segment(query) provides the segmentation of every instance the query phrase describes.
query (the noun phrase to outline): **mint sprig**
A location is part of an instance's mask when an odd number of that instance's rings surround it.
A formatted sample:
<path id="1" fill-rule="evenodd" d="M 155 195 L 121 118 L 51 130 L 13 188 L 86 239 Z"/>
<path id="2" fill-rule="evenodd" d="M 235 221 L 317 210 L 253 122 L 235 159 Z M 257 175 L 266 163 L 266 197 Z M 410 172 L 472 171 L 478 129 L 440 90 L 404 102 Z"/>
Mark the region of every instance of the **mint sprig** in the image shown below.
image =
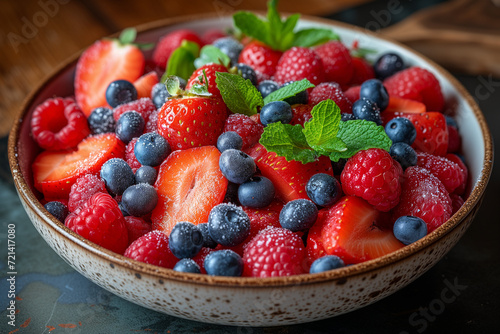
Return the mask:
<path id="1" fill-rule="evenodd" d="M 281 87 L 264 98 L 264 104 L 269 104 L 267 103 L 278 101 L 282 101 L 299 93 L 309 88 L 315 87 L 308 79 L 301 79 L 303 80 L 293 82 L 285 86 Z"/>
<path id="2" fill-rule="evenodd" d="M 228 67 L 231 61 L 229 57 L 218 48 L 212 45 L 204 45 L 200 51 L 199 57 L 195 59 L 194 64 L 197 69 L 207 64 L 214 63 L 220 64 Z"/>
<path id="3" fill-rule="evenodd" d="M 338 40 L 339 36 L 329 29 L 315 28 L 304 29 L 296 31 L 294 30 L 301 15 L 295 14 L 283 20 L 277 10 L 277 0 L 270 0 L 268 3 L 268 10 L 266 19 L 261 18 L 250 12 L 240 11 L 233 15 L 234 25 L 244 34 L 262 42 L 275 50 L 285 51 L 294 46 L 309 47 L 324 43 L 330 40 Z"/>
<path id="4" fill-rule="evenodd" d="M 237 74 L 218 72 L 216 74 L 216 84 L 227 107 L 234 113 L 241 113 L 250 116 L 258 112 L 258 107 L 262 107 L 264 103 L 262 96 L 255 86 L 251 82 L 249 79 L 245 79 Z"/>
<path id="5" fill-rule="evenodd" d="M 314 107 L 311 112 L 312 117 L 304 126 L 276 123 L 271 124 L 266 127 L 261 137 L 260 142 L 266 149 L 286 158 L 287 161 L 294 160 L 306 163 L 314 161 L 321 155 L 327 156 L 335 162 L 342 158 L 349 158 L 361 150 L 372 148 L 380 148 L 388 151 L 393 143 L 386 134 L 384 128 L 366 120 L 357 120 L 345 122 L 341 122 L 340 108 L 331 100 L 324 100 Z"/>

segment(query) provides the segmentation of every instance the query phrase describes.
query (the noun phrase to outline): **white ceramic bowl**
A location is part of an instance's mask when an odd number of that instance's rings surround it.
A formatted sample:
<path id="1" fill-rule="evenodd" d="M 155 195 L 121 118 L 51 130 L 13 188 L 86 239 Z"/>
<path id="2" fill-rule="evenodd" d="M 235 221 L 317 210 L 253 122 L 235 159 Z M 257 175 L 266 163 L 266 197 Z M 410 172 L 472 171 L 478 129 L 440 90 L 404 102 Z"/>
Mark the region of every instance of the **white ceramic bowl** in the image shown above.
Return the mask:
<path id="1" fill-rule="evenodd" d="M 461 209 L 448 221 L 432 233 L 417 242 L 378 259 L 328 272 L 267 279 L 217 277 L 183 273 L 138 262 L 99 247 L 76 234 L 52 217 L 39 202 L 40 194 L 34 190 L 31 163 L 40 150 L 30 136 L 29 120 L 35 106 L 51 96 L 67 96 L 72 94 L 72 81 L 78 54 L 63 64 L 27 98 L 9 137 L 9 160 L 16 187 L 23 205 L 36 229 L 51 247 L 76 270 L 100 286 L 132 302 L 157 311 L 184 318 L 205 322 L 230 325 L 267 326 L 302 323 L 331 317 L 363 307 L 391 294 L 412 282 L 439 261 L 458 241 L 470 225 L 480 205 L 492 168 L 492 139 L 485 120 L 473 99 L 453 77 L 433 62 L 405 47 L 358 28 L 322 19 L 305 18 L 300 21 L 300 27 L 324 27 L 334 29 L 348 46 L 357 39 L 362 47 L 372 48 L 382 52 L 390 50 L 400 53 L 407 63 L 424 67 L 433 72 L 440 81 L 448 109 L 453 110 L 463 138 L 463 150 L 470 171 L 471 192 Z M 226 28 L 232 25 L 232 17 L 198 16 L 166 20 L 139 27 L 139 41 L 153 42 L 169 31 L 186 27 L 201 32 L 210 28 Z"/>

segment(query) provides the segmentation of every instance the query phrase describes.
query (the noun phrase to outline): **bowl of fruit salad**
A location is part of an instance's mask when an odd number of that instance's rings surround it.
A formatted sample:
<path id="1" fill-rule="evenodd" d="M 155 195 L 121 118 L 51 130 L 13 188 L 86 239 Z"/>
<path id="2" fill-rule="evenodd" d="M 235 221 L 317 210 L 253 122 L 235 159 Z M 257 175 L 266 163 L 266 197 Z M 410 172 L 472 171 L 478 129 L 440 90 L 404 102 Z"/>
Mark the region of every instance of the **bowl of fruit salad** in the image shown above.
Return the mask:
<path id="1" fill-rule="evenodd" d="M 245 11 L 229 17 L 205 16 L 171 19 L 127 30 L 112 38 L 103 38 L 63 64 L 27 98 L 9 137 L 9 160 L 17 191 L 28 216 L 42 237 L 70 265 L 93 282 L 123 298 L 156 311 L 197 321 L 244 326 L 267 326 L 302 323 L 332 317 L 371 304 L 411 283 L 440 260 L 458 241 L 470 225 L 480 205 L 492 168 L 492 139 L 484 118 L 470 94 L 447 72 L 428 59 L 403 46 L 361 29 L 328 20 L 292 15 L 281 19 L 272 0 L 266 19 Z"/>

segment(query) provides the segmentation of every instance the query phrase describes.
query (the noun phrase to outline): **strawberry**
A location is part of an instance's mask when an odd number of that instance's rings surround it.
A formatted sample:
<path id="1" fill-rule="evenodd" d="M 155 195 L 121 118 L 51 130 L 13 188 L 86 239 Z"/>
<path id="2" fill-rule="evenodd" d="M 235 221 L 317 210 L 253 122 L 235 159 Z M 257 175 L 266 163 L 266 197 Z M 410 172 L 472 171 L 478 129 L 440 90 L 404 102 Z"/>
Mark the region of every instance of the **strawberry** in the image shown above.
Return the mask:
<path id="1" fill-rule="evenodd" d="M 307 104 L 295 104 L 291 106 L 292 110 L 292 119 L 290 123 L 292 125 L 294 125 L 299 124 L 303 126 L 305 122 L 309 121 L 312 117 L 311 112 L 313 105 Z"/>
<path id="2" fill-rule="evenodd" d="M 307 272 L 306 257 L 306 253 L 304 245 L 301 238 L 292 231 L 279 227 L 270 227 L 263 230 L 254 237 L 248 244 L 244 251 L 243 257 L 244 265 L 244 271 L 243 276 L 252 277 L 275 277 L 295 275 Z"/>
<path id="3" fill-rule="evenodd" d="M 207 222 L 210 211 L 215 205 L 222 203 L 226 192 L 228 182 L 219 169 L 219 160 L 220 154 L 216 147 L 212 146 L 201 147 L 175 151 L 163 162 L 160 168 L 155 186 L 157 190 L 159 199 L 156 207 L 152 213 L 151 219 L 153 223 L 153 229 L 159 229 L 168 235 L 177 222 L 186 221 L 195 224 Z"/>
<path id="4" fill-rule="evenodd" d="M 213 44 L 214 41 L 220 38 L 225 37 L 228 35 L 223 31 L 219 29 L 208 29 L 202 33 L 201 38 L 202 42 L 206 45 L 209 44 Z"/>
<path id="5" fill-rule="evenodd" d="M 264 80 L 269 79 L 274 75 L 276 71 L 276 67 L 283 53 L 281 51 L 275 50 L 264 44 L 260 42 L 256 41 L 252 41 L 245 46 L 241 52 L 239 58 L 239 63 L 247 64 L 253 68 L 257 72 L 258 80 L 259 82 Z"/>
<path id="6" fill-rule="evenodd" d="M 115 134 L 102 134 L 91 136 L 81 142 L 75 151 L 45 151 L 38 155 L 33 163 L 32 167 L 35 187 L 42 192 L 46 199 L 67 198 L 70 192 L 72 186 L 78 178 L 86 174 L 97 174 L 104 163 L 111 158 L 119 157 L 120 158 L 124 156 L 125 147 L 122 141 L 118 139 Z"/>
<path id="7" fill-rule="evenodd" d="M 276 190 L 276 195 L 281 199 L 287 202 L 293 200 L 301 198 L 308 199 L 305 187 L 311 176 L 318 173 L 325 173 L 333 176 L 333 171 L 329 157 L 322 156 L 317 160 L 313 162 L 305 164 L 293 160 L 289 161 L 273 152 L 268 152 L 262 144 L 257 144 L 247 152 L 254 160 L 262 175 L 270 179 L 274 185 Z"/>
<path id="8" fill-rule="evenodd" d="M 425 113 L 405 113 L 400 116 L 410 119 L 414 125 L 417 131 L 417 136 L 412 146 L 414 148 L 434 155 L 443 156 L 447 153 L 448 141 L 448 136 L 446 120 L 443 114 L 439 112 L 427 112 Z"/>
<path id="9" fill-rule="evenodd" d="M 168 237 L 160 231 L 152 231 L 140 237 L 129 245 L 125 251 L 124 256 L 142 262 L 158 266 L 172 269 L 178 260 L 171 251 L 169 247 Z"/>
<path id="10" fill-rule="evenodd" d="M 157 73 L 153 71 L 150 72 L 146 74 L 145 74 L 136 80 L 133 84 L 135 87 L 137 91 L 138 99 L 146 97 L 151 97 L 151 91 L 154 85 L 158 83 L 159 82 L 159 78 Z"/>
<path id="11" fill-rule="evenodd" d="M 138 47 L 131 44 L 122 44 L 119 40 L 104 39 L 96 42 L 84 51 L 77 63 L 74 84 L 76 101 L 86 116 L 88 117 L 94 108 L 103 106 L 107 106 L 105 95 L 106 90 L 111 82 L 120 79 L 133 82 L 139 78 L 142 74 L 144 69 L 145 63 L 144 55 Z"/>
<path id="12" fill-rule="evenodd" d="M 69 214 L 65 221 L 65 225 L 71 230 L 92 242 L 117 253 L 123 254 L 128 245 L 128 235 L 123 215 L 114 199 L 109 194 L 98 192 L 91 197 L 80 207 L 75 211 Z"/>
<path id="13" fill-rule="evenodd" d="M 292 48 L 284 52 L 276 66 L 276 71 L 274 75 L 274 79 L 277 83 L 282 84 L 292 81 L 298 81 L 303 79 L 307 79 L 312 83 L 316 85 L 324 81 L 324 72 L 322 60 L 312 49 L 301 47 L 292 47 Z"/>
<path id="14" fill-rule="evenodd" d="M 384 80 L 384 84 L 390 96 L 393 96 L 413 100 L 424 103 L 428 111 L 441 111 L 444 106 L 444 99 L 439 82 L 433 74 L 427 70 L 419 67 L 411 67 L 401 71 Z"/>
<path id="15" fill-rule="evenodd" d="M 416 101 L 392 96 L 389 99 L 389 103 L 387 107 L 381 115 L 384 124 L 388 123 L 392 118 L 400 117 L 405 114 L 418 114 L 426 112 L 426 107 L 423 103 Z"/>
<path id="16" fill-rule="evenodd" d="M 243 141 L 243 149 L 247 149 L 251 147 L 258 142 L 264 129 L 263 125 L 259 122 L 255 122 L 253 119 L 246 115 L 240 114 L 232 114 L 226 119 L 223 132 L 233 131 L 237 133 L 242 137 Z M 259 115 L 257 114 L 253 115 L 254 116 Z"/>
<path id="17" fill-rule="evenodd" d="M 215 81 L 217 72 L 228 72 L 227 68 L 223 65 L 214 63 L 211 63 L 203 66 L 197 69 L 191 76 L 188 80 L 186 86 L 187 90 L 192 89 L 193 85 L 197 84 L 208 87 L 208 92 L 217 97 L 221 97 L 221 94 L 217 86 Z M 206 76 L 207 82 L 204 81 Z"/>
<path id="18" fill-rule="evenodd" d="M 156 109 L 156 108 L 150 97 L 144 97 L 137 100 L 127 103 L 120 105 L 113 110 L 113 116 L 116 122 L 118 121 L 121 115 L 126 112 L 131 111 L 135 111 L 139 113 L 143 118 L 146 124 L 148 121 L 150 116 Z"/>
<path id="19" fill-rule="evenodd" d="M 62 150 L 76 147 L 78 143 L 90 134 L 90 130 L 87 123 L 86 117 L 80 109 L 71 98 L 51 98 L 36 107 L 31 118 L 31 130 L 33 137 L 40 147 L 47 150 Z"/>
<path id="20" fill-rule="evenodd" d="M 449 153 L 444 157 L 451 161 L 455 163 L 460 167 L 462 174 L 462 178 L 464 181 L 462 184 L 455 189 L 454 193 L 461 195 L 463 195 L 465 192 L 468 182 L 468 171 L 467 167 L 462 159 L 457 155 L 452 153 Z"/>
<path id="21" fill-rule="evenodd" d="M 190 96 L 185 97 L 170 99 L 163 105 L 158 115 L 158 131 L 168 142 L 172 150 L 192 148 L 193 147 L 209 145 L 215 145 L 219 136 L 223 130 L 227 114 L 226 107 L 222 99 L 216 97 Z"/>
<path id="22" fill-rule="evenodd" d="M 360 151 L 348 160 L 341 174 L 341 182 L 343 191 L 347 195 L 359 196 L 375 207 L 376 210 L 387 212 L 397 205 L 400 199 L 401 189 L 400 179 L 403 173 L 401 166 L 384 150 L 375 148 Z"/>
<path id="23" fill-rule="evenodd" d="M 395 238 L 391 228 L 387 228 L 383 220 L 384 215 L 374 208 L 363 199 L 353 196 L 345 196 L 331 208 L 321 210 L 318 219 L 309 231 L 307 241 L 307 249 L 309 261 L 313 262 L 317 258 L 327 255 L 337 255 L 347 264 L 358 263 L 374 259 L 400 249 L 404 245 Z"/>
<path id="24" fill-rule="evenodd" d="M 371 64 L 367 62 L 364 58 L 355 56 L 351 58 L 353 69 L 353 74 L 351 79 L 349 83 L 351 85 L 361 85 L 364 81 L 375 78 L 375 73 Z"/>
<path id="25" fill-rule="evenodd" d="M 393 209 L 393 218 L 394 220 L 401 216 L 411 215 L 422 218 L 426 222 L 428 232 L 430 233 L 450 218 L 452 211 L 452 202 L 448 193 L 445 187 L 439 179 L 426 169 L 418 166 L 411 166 L 405 170 L 400 203 Z"/>
<path id="26" fill-rule="evenodd" d="M 159 39 L 158 43 L 156 45 L 152 58 L 155 64 L 160 68 L 165 69 L 167 65 L 167 62 L 172 52 L 180 46 L 184 40 L 198 44 L 201 47 L 203 44 L 200 38 L 194 31 L 187 29 L 179 29 L 167 34 Z"/>
<path id="27" fill-rule="evenodd" d="M 309 104 L 316 105 L 322 101 L 329 99 L 333 100 L 337 105 L 340 109 L 342 113 L 352 113 L 352 104 L 349 99 L 345 96 L 340 87 L 337 83 L 333 82 L 325 82 L 321 83 L 312 89 L 309 95 Z"/>
<path id="28" fill-rule="evenodd" d="M 465 183 L 466 179 L 465 178 L 466 176 L 461 167 L 456 163 L 447 159 L 446 157 L 436 156 L 423 152 L 418 152 L 417 155 L 418 159 L 417 166 L 425 168 L 438 178 L 443 184 L 448 192 L 451 193 L 455 191 L 458 187 Z"/>
<path id="29" fill-rule="evenodd" d="M 336 82 L 343 87 L 350 82 L 354 72 L 354 68 L 352 62 L 352 58 L 348 49 L 348 48 L 339 41 L 331 41 L 317 47 L 314 49 L 321 59 L 322 60 L 325 74 L 325 81 Z"/>

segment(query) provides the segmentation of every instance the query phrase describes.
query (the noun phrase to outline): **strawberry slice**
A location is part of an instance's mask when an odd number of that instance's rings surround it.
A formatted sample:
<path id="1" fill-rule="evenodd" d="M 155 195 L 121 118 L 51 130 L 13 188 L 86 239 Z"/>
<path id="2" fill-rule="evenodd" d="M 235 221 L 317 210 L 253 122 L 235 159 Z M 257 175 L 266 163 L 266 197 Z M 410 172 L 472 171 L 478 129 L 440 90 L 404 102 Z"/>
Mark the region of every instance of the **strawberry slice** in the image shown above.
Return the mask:
<path id="1" fill-rule="evenodd" d="M 257 144 L 250 149 L 247 153 L 253 158 L 262 175 L 270 179 L 273 183 L 275 187 L 277 196 L 286 202 L 301 198 L 308 199 L 305 187 L 310 178 L 315 174 L 320 173 L 325 173 L 333 176 L 333 170 L 329 158 L 325 156 L 321 156 L 317 161 L 305 164 L 294 160 L 289 161 L 273 152 L 268 152 L 262 144 Z"/>
<path id="2" fill-rule="evenodd" d="M 85 50 L 79 59 L 77 64 L 74 84 L 75 88 L 75 97 L 78 104 L 86 116 L 88 117 L 94 108 L 107 105 L 105 94 L 108 85 L 113 81 L 120 79 L 127 80 L 133 82 L 139 78 L 142 74 L 144 69 L 145 63 L 144 55 L 138 47 L 130 44 L 125 45 L 116 40 L 99 40 Z"/>
<path id="3" fill-rule="evenodd" d="M 398 117 L 404 117 L 403 114 L 418 114 L 426 112 L 426 106 L 422 103 L 417 101 L 395 97 L 394 96 L 389 98 L 389 102 L 388 106 L 381 115 L 384 126 L 391 120 Z"/>
<path id="4" fill-rule="evenodd" d="M 32 166 L 35 184 L 35 188 L 42 192 L 46 199 L 68 198 L 72 186 L 78 178 L 86 174 L 97 174 L 104 163 L 111 158 L 119 157 L 123 158 L 125 147 L 122 141 L 118 139 L 116 135 L 107 133 L 89 137 L 80 143 L 75 151 L 45 151 L 38 155 Z"/>
<path id="5" fill-rule="evenodd" d="M 169 235 L 175 224 L 181 221 L 186 221 L 196 224 L 207 222 L 210 211 L 214 206 L 223 202 L 228 182 L 219 169 L 219 161 L 220 153 L 215 146 L 204 146 L 190 149 L 174 151 L 161 165 L 155 185 L 159 198 L 158 203 L 151 216 L 153 224 L 153 229 L 158 229 Z"/>
<path id="6" fill-rule="evenodd" d="M 308 257 L 311 262 L 325 255 L 337 255 L 347 264 L 353 264 L 371 260 L 390 253 L 405 246 L 395 238 L 391 229 L 385 227 L 384 215 L 375 209 L 363 199 L 352 196 L 346 196 L 328 210 L 321 210 L 318 219 L 308 233 L 307 246 Z"/>
<path id="7" fill-rule="evenodd" d="M 159 78 L 157 72 L 153 71 L 142 76 L 133 83 L 137 91 L 138 100 L 139 99 L 144 97 L 151 98 L 151 93 L 153 86 L 159 82 Z"/>

